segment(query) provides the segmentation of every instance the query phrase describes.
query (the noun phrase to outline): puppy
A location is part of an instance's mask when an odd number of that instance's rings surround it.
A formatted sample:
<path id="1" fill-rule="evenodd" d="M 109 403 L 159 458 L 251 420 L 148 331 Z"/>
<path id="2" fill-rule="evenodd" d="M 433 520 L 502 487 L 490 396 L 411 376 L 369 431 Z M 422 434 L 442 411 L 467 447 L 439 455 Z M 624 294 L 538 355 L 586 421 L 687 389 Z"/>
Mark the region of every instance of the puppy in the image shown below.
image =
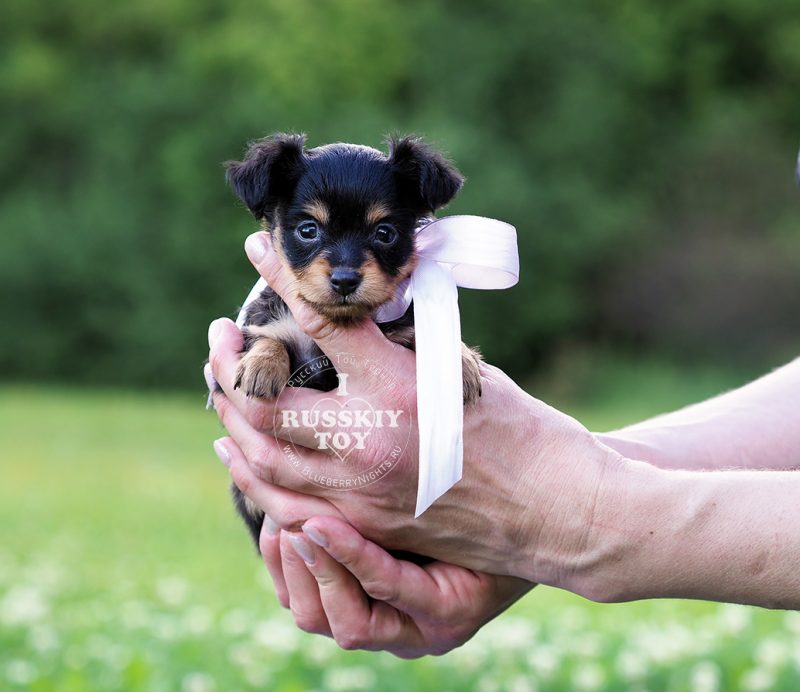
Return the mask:
<path id="1" fill-rule="evenodd" d="M 352 324 L 372 317 L 377 309 L 392 298 L 399 285 L 410 276 L 417 262 L 414 240 L 415 229 L 453 198 L 463 184 L 463 177 L 449 161 L 418 138 L 390 138 L 388 155 L 366 146 L 338 143 L 306 150 L 304 135 L 276 134 L 251 144 L 242 162 L 227 162 L 227 179 L 232 188 L 271 237 L 276 253 L 294 278 L 299 297 L 320 314 L 336 324 Z M 275 399 L 297 368 L 323 354 L 314 342 L 297 327 L 284 301 L 268 287 L 247 309 L 243 332 L 245 349 L 234 384 L 252 398 Z M 462 346 L 465 406 L 475 402 L 481 393 L 478 352 Z M 398 320 L 378 324 L 388 339 L 414 350 L 413 307 Z M 233 499 L 257 546 L 264 513 L 232 486 Z M 336 388 L 336 378 L 330 370 L 303 385 L 326 391 Z"/>

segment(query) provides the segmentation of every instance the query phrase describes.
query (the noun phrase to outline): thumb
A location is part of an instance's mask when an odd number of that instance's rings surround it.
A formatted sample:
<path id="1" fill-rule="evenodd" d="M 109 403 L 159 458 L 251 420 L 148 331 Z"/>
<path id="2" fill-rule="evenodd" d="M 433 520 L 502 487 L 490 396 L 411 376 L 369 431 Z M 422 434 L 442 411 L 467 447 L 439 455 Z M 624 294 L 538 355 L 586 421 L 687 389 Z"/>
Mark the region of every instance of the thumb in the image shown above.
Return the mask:
<path id="1" fill-rule="evenodd" d="M 245 243 L 245 250 L 251 262 L 268 284 L 286 303 L 300 329 L 311 337 L 329 358 L 334 359 L 337 354 L 350 354 L 379 363 L 403 353 L 412 364 L 413 358 L 408 350 L 387 340 L 373 320 L 367 319 L 357 324 L 344 326 L 332 322 L 314 310 L 302 296 L 302 284 L 289 268 L 288 262 L 281 255 L 280 248 L 274 246 L 268 233 L 259 231 L 249 236 Z"/>

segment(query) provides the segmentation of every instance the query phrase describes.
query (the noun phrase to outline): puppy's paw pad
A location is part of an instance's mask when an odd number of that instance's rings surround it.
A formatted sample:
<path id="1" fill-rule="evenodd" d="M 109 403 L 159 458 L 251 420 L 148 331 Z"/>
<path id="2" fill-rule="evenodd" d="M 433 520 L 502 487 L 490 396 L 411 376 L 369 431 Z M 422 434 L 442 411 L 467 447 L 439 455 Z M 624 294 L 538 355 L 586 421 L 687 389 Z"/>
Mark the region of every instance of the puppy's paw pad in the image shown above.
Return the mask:
<path id="1" fill-rule="evenodd" d="M 259 346 L 243 355 L 237 370 L 234 388 L 240 389 L 249 397 L 265 399 L 275 399 L 286 385 L 290 377 L 289 357 L 284 348 L 267 348 Z"/>

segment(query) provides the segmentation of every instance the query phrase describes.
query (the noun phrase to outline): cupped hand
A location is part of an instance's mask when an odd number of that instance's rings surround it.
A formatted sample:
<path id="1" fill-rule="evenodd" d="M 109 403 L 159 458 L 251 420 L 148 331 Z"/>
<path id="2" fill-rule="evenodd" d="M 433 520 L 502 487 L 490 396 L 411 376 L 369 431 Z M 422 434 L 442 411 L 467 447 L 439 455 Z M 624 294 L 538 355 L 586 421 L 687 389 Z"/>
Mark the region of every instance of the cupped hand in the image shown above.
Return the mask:
<path id="1" fill-rule="evenodd" d="M 365 539 L 330 508 L 331 516 L 314 516 L 303 522 L 302 531 L 283 531 L 271 518 L 267 518 L 260 538 L 260 550 L 271 575 L 281 604 L 290 609 L 297 625 L 305 631 L 330 636 L 344 649 L 384 650 L 402 658 L 443 654 L 465 643 L 487 622 L 498 615 L 536 585 L 515 577 L 498 577 L 442 562 L 434 562 L 421 566 L 395 558 L 377 545 Z M 292 512 L 283 520 L 293 522 L 296 516 L 322 508 L 307 497 L 290 495 L 274 489 L 280 495 L 272 505 Z M 231 438 L 219 440 L 216 446 L 227 462 L 246 463 L 241 451 Z"/>
<path id="2" fill-rule="evenodd" d="M 340 354 L 354 354 L 352 361 L 336 367 L 348 373 L 348 392 L 376 411 L 401 408 L 406 412 L 397 428 L 384 427 L 368 438 L 363 450 L 353 449 L 350 463 L 359 468 L 371 468 L 398 447 L 402 450 L 386 473 L 373 483 L 344 488 L 316 482 L 314 470 L 333 468 L 337 460 L 316 445 L 314 426 L 285 427 L 283 411 L 331 407 L 331 395 L 308 389 L 289 389 L 275 403 L 249 399 L 233 386 L 243 337 L 230 320 L 216 320 L 209 331 L 211 369 L 223 392 L 214 395 L 215 406 L 222 422 L 243 453 L 242 459 L 232 458 L 231 475 L 238 487 L 285 529 L 296 529 L 308 518 L 276 509 L 273 486 L 326 499 L 337 515 L 383 548 L 409 550 L 472 569 L 562 586 L 574 570 L 587 566 L 583 556 L 590 551 L 596 508 L 606 477 L 620 457 L 602 445 L 578 422 L 527 395 L 496 367 L 482 366 L 482 398 L 464 413 L 464 478 L 419 518 L 414 518 L 418 467 L 416 427 L 414 353 L 387 340 L 372 321 L 345 327 L 328 322 L 298 298 L 291 275 L 281 264 L 263 233 L 248 238 L 248 253 L 256 268 L 288 304 L 297 323 L 334 363 Z M 290 437 L 292 454 L 286 454 Z"/>

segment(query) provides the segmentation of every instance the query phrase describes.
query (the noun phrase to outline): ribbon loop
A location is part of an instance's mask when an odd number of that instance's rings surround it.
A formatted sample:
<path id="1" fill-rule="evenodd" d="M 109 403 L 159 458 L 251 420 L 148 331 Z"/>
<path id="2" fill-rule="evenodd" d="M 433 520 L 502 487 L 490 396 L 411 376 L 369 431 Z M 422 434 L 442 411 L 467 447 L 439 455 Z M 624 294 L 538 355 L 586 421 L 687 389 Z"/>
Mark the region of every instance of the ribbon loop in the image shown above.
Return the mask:
<path id="1" fill-rule="evenodd" d="M 417 231 L 416 248 L 420 261 L 412 276 L 410 284 L 391 305 L 391 310 L 400 310 L 404 301 L 413 299 L 415 323 L 417 403 L 419 434 L 419 477 L 415 517 L 419 516 L 434 502 L 461 479 L 463 464 L 463 392 L 460 318 L 457 302 L 457 286 L 481 289 L 504 289 L 514 285 L 519 278 L 519 262 L 515 228 L 507 223 L 483 217 L 462 215 L 435 220 Z"/>

